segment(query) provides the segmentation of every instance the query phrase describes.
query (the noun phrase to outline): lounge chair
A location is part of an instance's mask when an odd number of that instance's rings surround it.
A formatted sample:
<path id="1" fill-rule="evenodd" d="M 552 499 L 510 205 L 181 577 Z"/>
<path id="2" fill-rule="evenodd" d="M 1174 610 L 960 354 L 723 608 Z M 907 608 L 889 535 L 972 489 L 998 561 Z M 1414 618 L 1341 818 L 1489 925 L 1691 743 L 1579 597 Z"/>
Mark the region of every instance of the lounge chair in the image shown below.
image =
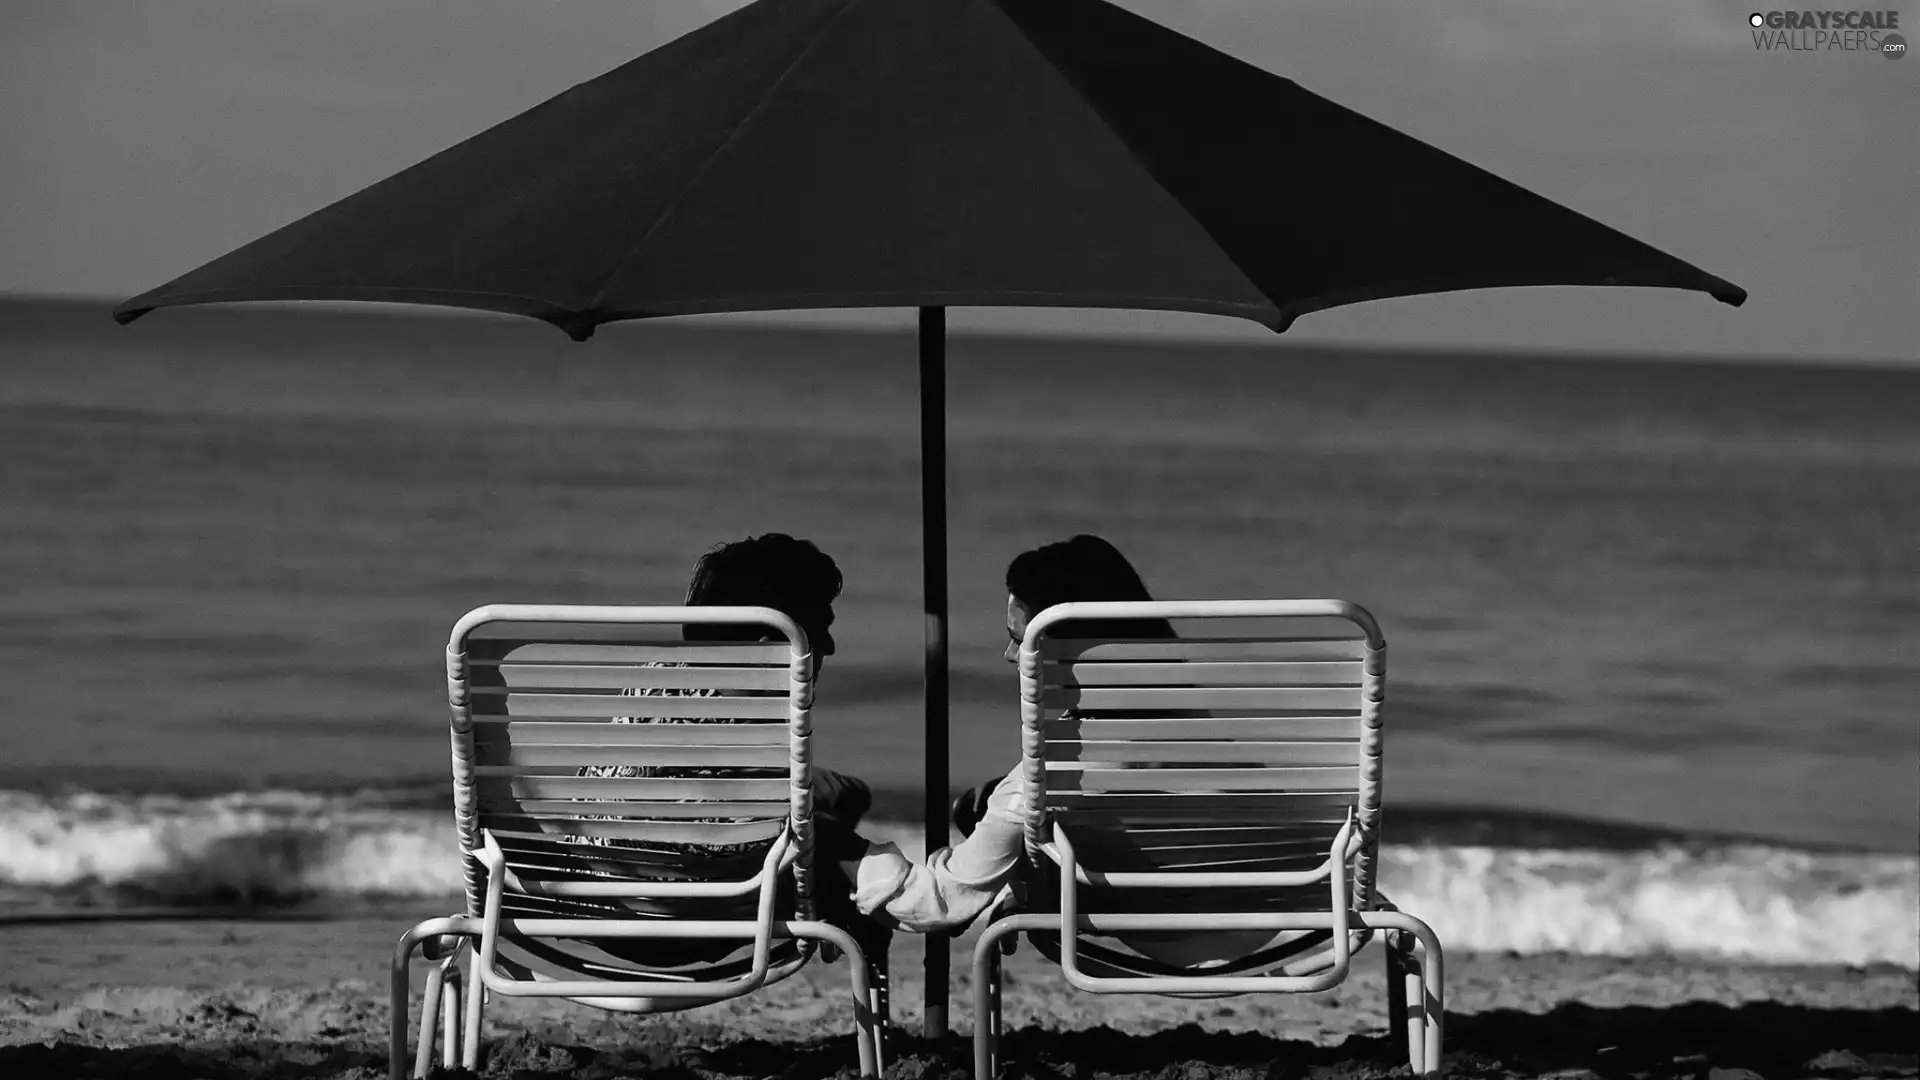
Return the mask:
<path id="1" fill-rule="evenodd" d="M 1429 926 L 1387 903 L 1375 883 L 1381 812 L 1384 640 L 1369 613 L 1341 600 L 1064 603 L 1032 618 L 1019 660 L 1024 735 L 1022 781 L 1034 810 L 1027 821 L 1028 896 L 995 910 L 974 951 L 975 1068 L 981 1080 L 998 1075 L 999 965 L 1022 933 L 1082 992 L 1205 996 L 1328 990 L 1346 978 L 1352 955 L 1377 931 L 1386 931 L 1390 1026 L 1405 1042 L 1414 1073 L 1440 1071 L 1443 998 L 1442 948 Z M 1125 946 L 1129 936 L 1150 954 L 1154 936 L 1200 932 L 1244 931 L 1245 952 L 1177 967 Z M 1066 638 L 1074 619 L 1179 620 L 1181 638 Z M 1119 938 L 1119 945 L 1085 939 L 1086 933 Z"/>
<path id="2" fill-rule="evenodd" d="M 685 1009 L 749 993 L 794 974 L 827 942 L 849 958 L 860 1072 L 878 1076 L 882 974 L 844 930 L 813 918 L 810 729 L 812 670 L 806 637 L 789 618 L 766 608 L 501 606 L 477 608 L 455 624 L 447 652 L 456 825 L 465 868 L 466 911 L 422 922 L 404 934 L 393 955 L 391 1074 L 401 1080 L 406 1070 L 409 963 L 416 946 L 432 961 L 423 999 L 415 1075 L 426 1075 L 438 1025 L 444 1066 L 478 1067 L 482 1007 L 488 995 L 559 997 L 604 1009 L 643 1013 Z M 784 643 L 685 642 L 682 627 L 715 623 L 761 625 Z"/>

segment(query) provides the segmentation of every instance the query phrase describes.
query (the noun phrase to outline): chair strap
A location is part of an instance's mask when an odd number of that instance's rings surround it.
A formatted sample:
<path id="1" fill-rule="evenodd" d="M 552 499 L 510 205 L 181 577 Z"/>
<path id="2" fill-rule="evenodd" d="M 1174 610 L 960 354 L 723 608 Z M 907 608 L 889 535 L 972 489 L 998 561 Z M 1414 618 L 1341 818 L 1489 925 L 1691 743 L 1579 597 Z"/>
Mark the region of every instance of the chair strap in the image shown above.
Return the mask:
<path id="1" fill-rule="evenodd" d="M 1255 974 L 1274 969 L 1328 946 L 1332 940 L 1331 931 L 1317 930 L 1260 950 L 1234 961 L 1201 969 L 1177 967 L 1130 952 L 1124 952 L 1082 938 L 1077 947 L 1079 966 L 1084 974 L 1094 977 L 1183 977 Z M 1028 932 L 1027 938 L 1041 954 L 1056 963 L 1060 961 L 1059 935 L 1049 932 Z M 1352 932 L 1352 948 L 1355 952 L 1370 939 L 1371 930 L 1360 929 Z"/>
<path id="2" fill-rule="evenodd" d="M 719 961 L 655 966 L 635 960 L 628 964 L 611 964 L 568 953 L 545 940 L 503 934 L 502 942 L 560 973 L 618 980 L 629 979 L 639 976 L 664 982 L 718 981 L 742 977 L 752 969 L 751 952 Z M 769 955 L 770 966 L 796 960 L 803 961 L 814 951 L 815 942 L 795 939 L 775 939 Z M 639 951 L 651 946 L 669 956 L 679 941 L 638 939 L 624 944 Z M 525 964 L 511 964 L 503 954 L 496 958 L 503 969 L 522 981 L 534 979 L 534 969 Z M 752 941 L 738 941 L 739 950 L 750 950 Z M 712 941 L 696 939 L 692 944 L 711 945 Z"/>

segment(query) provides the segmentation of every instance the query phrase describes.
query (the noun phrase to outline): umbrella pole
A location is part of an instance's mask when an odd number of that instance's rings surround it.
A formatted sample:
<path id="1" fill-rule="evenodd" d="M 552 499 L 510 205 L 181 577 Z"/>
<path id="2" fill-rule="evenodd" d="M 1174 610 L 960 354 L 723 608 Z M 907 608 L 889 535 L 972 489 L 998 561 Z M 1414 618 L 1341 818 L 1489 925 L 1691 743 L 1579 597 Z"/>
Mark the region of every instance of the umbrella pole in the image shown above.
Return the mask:
<path id="1" fill-rule="evenodd" d="M 947 844 L 948 740 L 948 620 L 946 498 L 945 307 L 931 306 L 919 308 L 919 361 L 925 623 L 925 806 L 926 854 L 930 855 Z M 948 1032 L 949 934 L 929 932 L 925 939 L 925 976 L 924 1037 L 943 1040 Z"/>

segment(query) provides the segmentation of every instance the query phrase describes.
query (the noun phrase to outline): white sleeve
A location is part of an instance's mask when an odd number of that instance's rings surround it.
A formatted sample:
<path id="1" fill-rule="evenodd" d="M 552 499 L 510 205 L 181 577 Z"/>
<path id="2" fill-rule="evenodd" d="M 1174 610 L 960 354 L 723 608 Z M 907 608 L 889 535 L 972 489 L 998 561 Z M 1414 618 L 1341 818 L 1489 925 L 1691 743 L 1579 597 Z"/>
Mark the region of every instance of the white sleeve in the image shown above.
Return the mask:
<path id="1" fill-rule="evenodd" d="M 893 843 L 873 844 L 857 864 L 847 864 L 848 877 L 854 884 L 854 903 L 867 916 L 888 917 L 910 932 L 928 932 L 967 925 L 995 901 L 1023 870 L 1025 813 L 1017 775 L 1010 775 L 997 786 L 986 812 L 971 835 L 956 845 L 938 850 L 921 866 L 910 862 Z"/>

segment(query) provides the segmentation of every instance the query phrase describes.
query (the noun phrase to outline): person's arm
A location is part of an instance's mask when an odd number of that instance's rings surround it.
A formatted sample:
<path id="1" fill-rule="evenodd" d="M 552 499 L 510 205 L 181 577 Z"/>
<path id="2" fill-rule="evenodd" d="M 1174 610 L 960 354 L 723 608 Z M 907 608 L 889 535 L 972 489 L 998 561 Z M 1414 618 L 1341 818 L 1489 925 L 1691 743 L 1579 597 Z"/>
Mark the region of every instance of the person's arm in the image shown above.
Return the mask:
<path id="1" fill-rule="evenodd" d="M 960 844 L 934 852 L 922 866 L 910 862 L 893 843 L 871 844 L 859 859 L 842 863 L 854 888 L 853 900 L 862 914 L 916 933 L 962 927 L 972 922 L 1015 880 L 1024 866 L 1025 807 L 1018 777 L 1008 777 L 997 788 L 974 832 Z"/>

